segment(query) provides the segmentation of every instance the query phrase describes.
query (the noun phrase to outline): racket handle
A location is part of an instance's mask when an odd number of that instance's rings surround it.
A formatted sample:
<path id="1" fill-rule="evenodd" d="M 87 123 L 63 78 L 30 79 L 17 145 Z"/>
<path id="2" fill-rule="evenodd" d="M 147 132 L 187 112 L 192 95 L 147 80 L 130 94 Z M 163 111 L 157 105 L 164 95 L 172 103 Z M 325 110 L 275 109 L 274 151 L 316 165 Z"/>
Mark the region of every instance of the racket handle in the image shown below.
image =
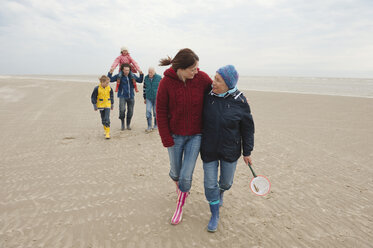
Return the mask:
<path id="1" fill-rule="evenodd" d="M 257 177 L 256 173 L 254 172 L 249 162 L 248 165 L 254 177 Z"/>

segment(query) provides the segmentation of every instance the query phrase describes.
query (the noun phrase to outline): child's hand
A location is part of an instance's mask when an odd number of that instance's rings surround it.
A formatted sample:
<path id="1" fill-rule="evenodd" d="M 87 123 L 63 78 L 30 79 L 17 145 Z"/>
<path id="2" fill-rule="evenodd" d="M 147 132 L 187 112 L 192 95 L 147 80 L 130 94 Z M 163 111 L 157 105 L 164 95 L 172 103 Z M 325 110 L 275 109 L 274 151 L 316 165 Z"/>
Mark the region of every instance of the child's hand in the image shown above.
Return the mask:
<path id="1" fill-rule="evenodd" d="M 95 104 L 92 106 L 94 107 L 94 111 L 97 111 L 97 105 Z"/>
<path id="2" fill-rule="evenodd" d="M 113 104 L 111 107 L 111 110 L 115 109 L 114 108 Z"/>
<path id="3" fill-rule="evenodd" d="M 110 69 L 110 71 L 108 71 L 112 74 L 114 71 L 114 69 Z"/>

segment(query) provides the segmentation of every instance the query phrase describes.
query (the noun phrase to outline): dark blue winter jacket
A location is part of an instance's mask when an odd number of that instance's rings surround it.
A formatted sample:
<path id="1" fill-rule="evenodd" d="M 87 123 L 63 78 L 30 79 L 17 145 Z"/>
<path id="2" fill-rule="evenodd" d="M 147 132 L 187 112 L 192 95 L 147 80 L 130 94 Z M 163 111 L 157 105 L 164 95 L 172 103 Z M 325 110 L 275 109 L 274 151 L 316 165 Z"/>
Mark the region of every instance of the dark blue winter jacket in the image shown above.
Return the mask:
<path id="1" fill-rule="evenodd" d="M 122 75 L 118 89 L 117 97 L 121 97 L 134 99 L 134 86 L 132 80 L 133 77 L 138 83 L 142 83 L 144 74 L 140 74 L 140 77 L 137 77 L 135 74 L 131 73 L 127 76 Z M 111 74 L 109 71 L 108 76 L 109 77 L 111 82 L 116 82 L 119 76 L 119 74 L 112 76 L 112 72 Z"/>
<path id="2" fill-rule="evenodd" d="M 223 160 L 229 162 L 235 162 L 241 155 L 241 151 L 244 156 L 248 156 L 250 155 L 254 145 L 254 123 L 249 104 L 241 92 L 237 90 L 237 91 L 224 97 L 217 97 L 212 91 L 204 98 L 203 119 L 203 127 L 201 147 L 201 157 L 204 162 L 209 162 L 219 160 Z"/>

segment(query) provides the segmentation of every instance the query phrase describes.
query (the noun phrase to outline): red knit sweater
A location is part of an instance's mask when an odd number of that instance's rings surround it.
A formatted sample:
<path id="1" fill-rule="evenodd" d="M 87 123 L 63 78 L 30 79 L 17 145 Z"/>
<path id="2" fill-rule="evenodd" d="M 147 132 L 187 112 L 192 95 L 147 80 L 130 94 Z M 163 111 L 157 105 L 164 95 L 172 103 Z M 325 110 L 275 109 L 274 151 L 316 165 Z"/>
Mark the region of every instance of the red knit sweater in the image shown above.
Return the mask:
<path id="1" fill-rule="evenodd" d="M 162 142 L 165 147 L 170 147 L 174 145 L 174 141 L 171 135 L 173 134 L 186 136 L 198 134 L 202 132 L 202 121 L 203 99 L 206 92 L 211 89 L 212 79 L 205 73 L 199 70 L 192 80 L 186 80 L 185 83 L 179 79 L 174 69 L 170 68 L 164 72 L 164 76 L 160 82 L 156 99 L 156 114 L 158 129 Z"/>

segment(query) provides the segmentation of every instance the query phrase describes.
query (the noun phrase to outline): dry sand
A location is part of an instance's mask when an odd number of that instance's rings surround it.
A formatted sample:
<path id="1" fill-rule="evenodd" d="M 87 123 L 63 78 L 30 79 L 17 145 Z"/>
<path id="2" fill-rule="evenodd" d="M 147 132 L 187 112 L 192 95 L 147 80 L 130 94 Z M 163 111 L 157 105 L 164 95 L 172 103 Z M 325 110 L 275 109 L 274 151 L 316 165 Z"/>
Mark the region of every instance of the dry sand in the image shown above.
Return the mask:
<path id="1" fill-rule="evenodd" d="M 112 127 L 112 139 L 106 141 L 98 113 L 93 111 L 89 96 L 97 82 L 83 83 L 26 79 L 0 79 L 0 114 L 1 118 L 0 175 L 0 247 L 239 247 L 372 247 L 373 239 L 373 114 L 373 99 L 363 98 L 279 93 L 249 92 L 245 93 L 251 105 L 256 126 L 255 147 L 253 154 L 254 168 L 257 173 L 265 175 L 271 180 L 272 188 L 270 194 L 263 197 L 255 196 L 249 189 L 251 172 L 240 159 L 232 188 L 226 194 L 217 233 L 207 233 L 206 228 L 210 215 L 203 189 L 203 173 L 201 159 L 197 162 L 191 194 L 186 203 L 183 222 L 176 226 L 169 225 L 175 207 L 176 195 L 174 185 L 168 177 L 169 167 L 167 150 L 162 146 L 157 132 L 146 134 L 145 106 L 141 94 L 137 94 L 132 131 L 120 131 L 120 122 L 118 118 L 118 99 L 111 115 Z"/>

